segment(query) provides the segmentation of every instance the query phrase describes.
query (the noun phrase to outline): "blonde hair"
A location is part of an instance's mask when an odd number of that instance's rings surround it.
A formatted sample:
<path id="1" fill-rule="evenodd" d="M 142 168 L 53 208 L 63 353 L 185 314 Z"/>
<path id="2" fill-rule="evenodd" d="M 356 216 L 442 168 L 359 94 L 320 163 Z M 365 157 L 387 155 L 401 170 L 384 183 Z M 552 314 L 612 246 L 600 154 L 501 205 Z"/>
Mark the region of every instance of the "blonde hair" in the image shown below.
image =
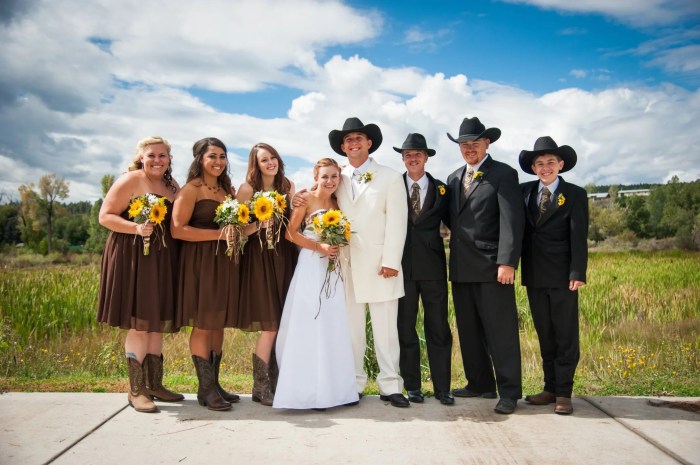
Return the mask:
<path id="1" fill-rule="evenodd" d="M 341 170 L 338 164 L 334 159 L 328 158 L 322 158 L 316 162 L 313 168 L 313 175 L 316 179 L 321 168 L 332 166 L 338 170 L 339 174 Z"/>
<path id="2" fill-rule="evenodd" d="M 128 171 L 138 170 L 144 168 L 141 159 L 149 146 L 158 144 L 162 144 L 166 146 L 167 151 L 170 161 L 170 163 L 166 171 L 163 175 L 163 180 L 166 186 L 170 188 L 175 193 L 177 189 L 172 181 L 172 164 L 171 145 L 167 140 L 159 136 L 152 136 L 142 139 L 137 143 L 135 156 L 128 168 Z"/>

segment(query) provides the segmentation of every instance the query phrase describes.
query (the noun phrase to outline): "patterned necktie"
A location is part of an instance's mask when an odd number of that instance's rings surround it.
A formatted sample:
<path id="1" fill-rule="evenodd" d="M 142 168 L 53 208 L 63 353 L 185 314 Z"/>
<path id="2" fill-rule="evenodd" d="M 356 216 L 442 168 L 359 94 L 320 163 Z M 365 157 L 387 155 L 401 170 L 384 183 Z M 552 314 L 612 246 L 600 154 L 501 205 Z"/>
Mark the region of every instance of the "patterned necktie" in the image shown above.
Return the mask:
<path id="1" fill-rule="evenodd" d="M 412 209 L 415 215 L 419 217 L 421 209 L 420 200 L 420 186 L 415 181 L 412 185 L 412 192 L 410 197 Z"/>
<path id="2" fill-rule="evenodd" d="M 549 205 L 551 193 L 547 187 L 543 187 L 539 204 L 539 213 L 540 217 L 544 214 L 547 209 Z"/>
<path id="3" fill-rule="evenodd" d="M 467 171 L 464 177 L 463 182 L 463 186 L 465 194 L 468 192 L 470 187 L 473 180 L 474 172 L 473 168 L 470 167 Z"/>

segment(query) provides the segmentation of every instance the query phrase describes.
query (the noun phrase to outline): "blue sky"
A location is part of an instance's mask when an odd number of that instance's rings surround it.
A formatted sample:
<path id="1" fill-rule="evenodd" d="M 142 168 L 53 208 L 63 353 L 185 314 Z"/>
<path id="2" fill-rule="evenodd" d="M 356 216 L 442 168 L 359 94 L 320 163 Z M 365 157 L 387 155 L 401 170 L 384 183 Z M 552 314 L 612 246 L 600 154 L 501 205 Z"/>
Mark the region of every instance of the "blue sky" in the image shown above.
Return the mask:
<path id="1" fill-rule="evenodd" d="M 578 151 L 579 164 L 566 178 L 580 184 L 665 182 L 675 175 L 690 181 L 700 176 L 700 2 L 694 0 L 530 0 L 417 2 L 305 0 L 185 1 L 123 0 L 116 9 L 110 0 L 65 0 L 59 4 L 46 0 L 6 0 L 0 8 L 0 134 L 0 191 L 16 198 L 16 187 L 53 171 L 71 181 L 71 200 L 97 199 L 101 175 L 124 172 L 139 138 L 158 133 L 172 142 L 176 178 L 184 182 L 194 140 L 209 136 L 220 137 L 229 148 L 235 185 L 241 183 L 249 147 L 260 140 L 272 143 L 283 154 L 289 176 L 303 187 L 310 182 L 310 168 L 316 159 L 333 154 L 326 141 L 329 130 L 339 128 L 348 115 L 381 125 L 385 140 L 375 158 L 402 172 L 402 165 L 390 146 L 400 146 L 408 132 L 421 132 L 438 152 L 427 168 L 442 179 L 463 163 L 455 145 L 446 139 L 445 132 L 456 133 L 463 117 L 479 116 L 486 125 L 500 127 L 504 136 L 490 148 L 493 156 L 516 167 L 519 150 L 532 148 L 535 138 L 546 134 Z"/>

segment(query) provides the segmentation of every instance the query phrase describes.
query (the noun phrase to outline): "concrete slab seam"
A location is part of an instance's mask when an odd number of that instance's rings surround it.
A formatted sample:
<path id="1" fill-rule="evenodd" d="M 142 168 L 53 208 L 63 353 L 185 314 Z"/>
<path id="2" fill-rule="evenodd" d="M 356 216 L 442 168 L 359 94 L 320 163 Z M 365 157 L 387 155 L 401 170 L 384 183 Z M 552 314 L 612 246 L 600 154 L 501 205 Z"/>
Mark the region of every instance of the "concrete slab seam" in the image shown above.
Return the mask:
<path id="1" fill-rule="evenodd" d="M 78 444 L 93 433 L 117 415 L 126 409 L 130 404 L 126 404 L 93 428 L 71 443 L 65 448 L 46 461 L 43 465 L 49 465 Z"/>
<path id="2" fill-rule="evenodd" d="M 658 449 L 676 461 L 684 465 L 693 465 L 692 463 L 687 461 L 655 440 L 639 430 L 614 416 L 613 414 L 600 405 L 592 401 L 586 396 L 579 397 L 584 400 L 594 407 L 602 412 L 622 426 Z"/>

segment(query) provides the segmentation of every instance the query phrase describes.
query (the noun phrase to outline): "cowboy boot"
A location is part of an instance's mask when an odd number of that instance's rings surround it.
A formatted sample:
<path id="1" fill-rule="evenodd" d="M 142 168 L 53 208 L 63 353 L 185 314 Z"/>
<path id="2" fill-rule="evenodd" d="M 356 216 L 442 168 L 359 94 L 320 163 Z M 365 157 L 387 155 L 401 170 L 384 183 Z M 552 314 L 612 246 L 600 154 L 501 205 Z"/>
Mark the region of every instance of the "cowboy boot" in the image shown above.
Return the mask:
<path id="1" fill-rule="evenodd" d="M 145 382 L 144 369 L 141 363 L 140 365 L 137 360 L 127 357 L 129 379 L 130 385 L 128 396 L 129 405 L 130 405 L 138 412 L 150 413 L 157 412 L 158 408 L 147 393 Z"/>
<path id="2" fill-rule="evenodd" d="M 274 346 L 270 357 L 270 361 L 267 368 L 269 368 L 268 373 L 270 381 L 270 389 L 273 394 L 275 394 L 278 380 L 279 376 L 279 367 L 277 363 L 276 354 Z"/>
<path id="3" fill-rule="evenodd" d="M 151 397 L 164 402 L 176 402 L 184 400 L 184 396 L 181 394 L 173 392 L 167 389 L 162 385 L 163 373 L 163 355 L 147 354 L 144 360 L 144 364 L 146 371 L 146 382 L 147 392 Z"/>
<path id="4" fill-rule="evenodd" d="M 268 369 L 268 365 L 254 353 L 253 355 L 254 384 L 252 394 L 252 400 L 255 402 L 260 402 L 262 405 L 269 406 L 273 405 L 274 396 L 271 391 L 270 386 L 270 381 Z"/>
<path id="5" fill-rule="evenodd" d="M 191 355 L 196 369 L 199 385 L 197 395 L 197 399 L 199 404 L 206 407 L 211 410 L 220 411 L 228 410 L 232 408 L 232 404 L 224 400 L 218 392 L 215 385 L 215 380 L 214 367 L 209 361 L 197 356 Z"/>
<path id="6" fill-rule="evenodd" d="M 214 368 L 215 376 L 215 386 L 217 390 L 223 399 L 231 403 L 235 403 L 240 401 L 240 397 L 238 395 L 225 391 L 222 387 L 219 382 L 219 378 L 221 358 L 222 354 L 218 356 L 214 351 L 211 351 L 210 360 Z"/>

